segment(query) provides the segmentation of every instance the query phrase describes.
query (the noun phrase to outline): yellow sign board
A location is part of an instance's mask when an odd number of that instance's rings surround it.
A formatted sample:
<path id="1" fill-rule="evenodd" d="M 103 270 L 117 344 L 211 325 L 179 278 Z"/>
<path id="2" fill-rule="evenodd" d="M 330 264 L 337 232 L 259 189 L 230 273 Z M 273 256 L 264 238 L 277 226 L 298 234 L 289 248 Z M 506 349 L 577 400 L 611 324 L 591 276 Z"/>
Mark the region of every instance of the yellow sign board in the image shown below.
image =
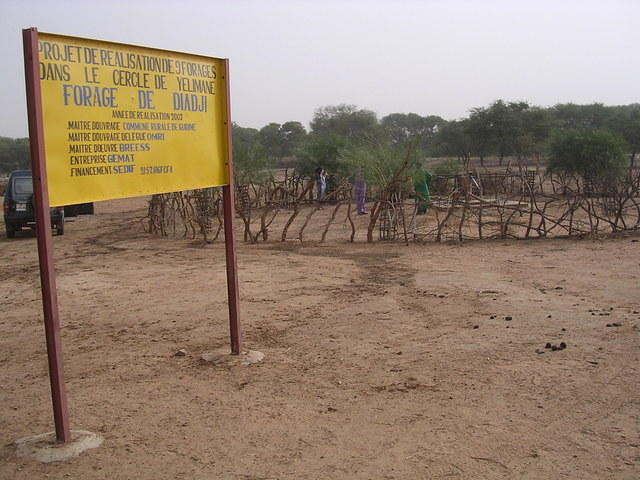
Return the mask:
<path id="1" fill-rule="evenodd" d="M 224 185 L 229 183 L 227 132 L 227 103 L 226 61 L 221 59 L 93 40 L 39 33 L 39 59 L 44 131 L 44 142 L 50 204 L 54 206 Z"/>

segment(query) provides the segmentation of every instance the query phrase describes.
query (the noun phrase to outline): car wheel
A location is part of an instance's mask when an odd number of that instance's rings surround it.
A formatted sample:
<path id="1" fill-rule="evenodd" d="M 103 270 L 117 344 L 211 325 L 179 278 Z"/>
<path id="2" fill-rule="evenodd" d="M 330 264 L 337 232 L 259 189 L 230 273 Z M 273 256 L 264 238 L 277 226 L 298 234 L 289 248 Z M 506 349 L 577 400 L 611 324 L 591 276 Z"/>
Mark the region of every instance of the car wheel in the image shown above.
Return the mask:
<path id="1" fill-rule="evenodd" d="M 15 238 L 15 233 L 16 231 L 12 224 L 6 223 L 5 228 L 6 226 L 6 234 L 7 238 Z"/>

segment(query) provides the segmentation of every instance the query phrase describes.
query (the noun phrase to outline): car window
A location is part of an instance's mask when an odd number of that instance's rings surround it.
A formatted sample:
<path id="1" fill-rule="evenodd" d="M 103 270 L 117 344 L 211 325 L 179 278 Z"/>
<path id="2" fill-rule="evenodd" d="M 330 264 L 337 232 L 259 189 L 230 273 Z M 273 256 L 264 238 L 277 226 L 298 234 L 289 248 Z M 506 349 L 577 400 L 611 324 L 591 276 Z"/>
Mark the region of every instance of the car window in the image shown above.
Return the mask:
<path id="1" fill-rule="evenodd" d="M 33 189 L 32 178 L 28 177 L 16 177 L 14 180 L 14 190 L 16 195 L 22 195 L 33 194 Z"/>

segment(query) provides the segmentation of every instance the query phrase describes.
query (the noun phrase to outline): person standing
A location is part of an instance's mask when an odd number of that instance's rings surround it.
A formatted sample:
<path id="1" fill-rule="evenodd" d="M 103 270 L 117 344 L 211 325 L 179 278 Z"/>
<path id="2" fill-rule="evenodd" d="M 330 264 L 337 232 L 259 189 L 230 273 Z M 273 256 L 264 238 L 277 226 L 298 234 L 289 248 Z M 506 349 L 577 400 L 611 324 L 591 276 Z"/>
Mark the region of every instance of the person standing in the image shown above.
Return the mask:
<path id="1" fill-rule="evenodd" d="M 362 168 L 357 168 L 355 175 L 355 190 L 357 213 L 358 215 L 362 215 L 366 214 L 365 203 L 366 205 L 366 185 Z"/>
<path id="2" fill-rule="evenodd" d="M 431 200 L 429 187 L 432 179 L 432 175 L 429 171 L 422 167 L 417 170 L 415 178 L 414 188 L 417 205 L 417 215 L 425 214 L 431 205 Z"/>
<path id="3" fill-rule="evenodd" d="M 324 201 L 325 194 L 326 190 L 326 171 L 322 167 L 318 167 L 315 172 L 316 178 L 317 194 L 317 198 L 318 202 Z"/>

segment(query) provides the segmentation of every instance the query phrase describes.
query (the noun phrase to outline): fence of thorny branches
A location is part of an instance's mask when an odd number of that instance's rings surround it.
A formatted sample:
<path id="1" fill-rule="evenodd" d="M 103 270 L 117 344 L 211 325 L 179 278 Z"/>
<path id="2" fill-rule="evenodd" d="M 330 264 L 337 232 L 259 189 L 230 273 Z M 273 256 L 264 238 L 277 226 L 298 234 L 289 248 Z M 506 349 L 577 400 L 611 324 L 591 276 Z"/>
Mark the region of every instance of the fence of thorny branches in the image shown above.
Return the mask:
<path id="1" fill-rule="evenodd" d="M 368 214 L 364 217 L 356 215 L 353 184 L 346 179 L 332 177 L 323 203 L 315 199 L 315 186 L 312 178 L 292 175 L 286 170 L 280 177 L 260 185 L 247 184 L 236 186 L 236 212 L 241 222 L 243 240 L 250 243 L 288 240 L 325 242 L 330 231 L 333 239 L 357 240 L 424 241 L 437 241 L 497 238 L 526 238 L 599 234 L 638 229 L 640 225 L 640 170 L 634 170 L 617 179 L 585 179 L 577 176 L 552 174 L 536 169 L 507 169 L 497 172 L 475 170 L 462 175 L 436 175 L 432 178 L 430 207 L 425 214 L 418 215 L 416 194 L 412 191 L 409 165 L 405 160 L 383 185 L 370 186 L 367 195 Z M 146 231 L 154 234 L 190 238 L 200 237 L 209 242 L 217 240 L 223 228 L 221 190 L 213 188 L 152 196 L 144 222 Z"/>

